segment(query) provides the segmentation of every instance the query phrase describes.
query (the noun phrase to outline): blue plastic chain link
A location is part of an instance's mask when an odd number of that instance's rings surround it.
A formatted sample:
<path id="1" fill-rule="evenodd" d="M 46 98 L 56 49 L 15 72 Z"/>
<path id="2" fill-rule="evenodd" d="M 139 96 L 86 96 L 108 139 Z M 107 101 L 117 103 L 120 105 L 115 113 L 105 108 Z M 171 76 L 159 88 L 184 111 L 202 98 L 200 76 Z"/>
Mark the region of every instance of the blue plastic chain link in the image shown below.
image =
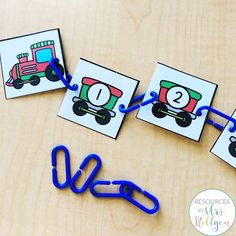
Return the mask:
<path id="1" fill-rule="evenodd" d="M 151 98 L 145 101 L 143 101 L 140 105 L 138 104 L 133 105 L 127 108 L 125 108 L 124 104 L 120 104 L 119 107 L 119 111 L 123 113 L 128 113 L 140 108 L 140 106 L 145 106 L 157 100 L 158 96 L 159 95 L 155 92 L 154 91 L 150 92 L 150 94 Z M 137 102 L 138 101 L 144 98 L 145 94 L 141 94 L 137 96 L 132 99 L 131 103 Z"/>
<path id="2" fill-rule="evenodd" d="M 197 116 L 201 116 L 202 115 L 202 111 L 205 110 L 212 112 L 219 116 L 224 118 L 233 123 L 233 126 L 229 128 L 229 131 L 232 132 L 236 131 L 236 119 L 235 119 L 231 117 L 226 114 L 225 114 L 220 111 L 213 108 L 209 106 L 202 106 L 197 109 L 196 114 Z M 211 119 L 207 119 L 206 121 L 207 123 L 212 125 L 216 128 L 220 130 L 223 130 L 224 128 L 225 127 L 221 125 L 217 123 L 216 123 L 212 120 Z"/>
<path id="3" fill-rule="evenodd" d="M 74 91 L 78 90 L 78 86 L 77 84 L 73 84 L 72 86 L 68 83 L 66 78 L 64 78 L 64 77 L 60 71 L 57 67 L 56 64 L 59 63 L 59 59 L 57 58 L 51 58 L 51 60 L 49 62 L 50 67 L 51 67 L 58 77 L 62 82 L 65 86 L 67 88 L 70 90 Z M 72 78 L 73 77 L 69 74 L 67 74 L 67 77 L 70 82 Z"/>
<path id="4" fill-rule="evenodd" d="M 99 198 L 104 198 L 102 197 L 109 198 L 121 198 L 124 196 L 119 192 L 104 192 L 106 193 L 101 192 L 97 192 L 95 189 L 96 186 L 99 185 L 112 185 L 110 184 L 117 185 L 124 185 L 128 187 L 125 192 L 125 194 L 130 195 L 132 194 L 132 188 L 130 188 L 127 183 L 131 181 L 122 180 L 113 182 L 104 180 L 95 180 L 90 186 L 90 191 L 92 195 Z"/>
<path id="5" fill-rule="evenodd" d="M 64 146 L 63 145 L 59 145 L 55 147 L 54 147 L 51 153 L 52 173 L 52 179 L 54 186 L 60 189 L 67 188 L 65 187 L 70 186 L 71 190 L 76 193 L 81 193 L 85 191 L 93 180 L 96 175 L 101 167 L 102 163 L 100 158 L 98 155 L 94 154 L 89 154 L 83 161 L 80 166 L 80 169 L 74 174 L 72 178 L 71 178 L 70 157 L 68 149 Z M 64 152 L 65 164 L 65 171 L 66 179 L 64 183 L 59 183 L 57 175 L 56 165 L 57 155 L 58 151 L 62 151 Z M 77 188 L 75 187 L 75 183 L 81 174 L 82 171 L 86 166 L 92 159 L 96 161 L 96 165 L 92 172 L 91 172 L 89 176 L 82 186 L 83 187 Z"/>
<path id="6" fill-rule="evenodd" d="M 85 191 L 93 180 L 96 175 L 100 169 L 102 164 L 101 160 L 99 156 L 95 154 L 89 154 L 83 161 L 79 168 L 72 178 L 70 183 L 70 187 L 73 192 L 79 194 L 77 193 L 81 193 Z M 81 175 L 82 171 L 85 167 L 91 160 L 95 160 L 96 161 L 96 165 L 95 167 L 85 182 L 80 188 L 76 188 L 75 185 L 75 183 L 79 177 Z"/>
<path id="7" fill-rule="evenodd" d="M 123 180 L 107 181 L 101 180 L 97 180 L 91 184 L 90 187 L 90 191 L 92 195 L 99 198 L 103 197 L 110 198 L 122 198 L 128 201 L 141 210 L 148 214 L 153 214 L 157 212 L 159 208 L 159 203 L 158 199 L 146 191 L 144 191 L 138 186 L 130 181 Z M 153 202 L 154 206 L 150 209 L 146 207 L 132 198 L 132 194 L 134 190 L 135 190 L 140 193 L 141 193 L 146 197 Z M 120 185 L 119 190 L 119 192 L 115 193 L 110 193 L 106 192 L 104 193 L 95 191 L 95 186 L 100 185 Z"/>
<path id="8" fill-rule="evenodd" d="M 53 168 L 52 169 L 52 181 L 55 187 L 62 189 L 66 187 L 70 184 L 71 179 L 70 162 L 70 157 L 68 149 L 64 146 L 63 145 L 59 145 L 55 147 L 54 147 L 51 153 L 51 163 Z M 65 164 L 66 179 L 64 183 L 60 183 L 58 182 L 56 166 L 57 161 L 57 153 L 58 151 L 62 151 L 64 152 Z"/>
<path id="9" fill-rule="evenodd" d="M 121 184 L 120 189 L 120 193 L 124 196 L 122 197 L 131 203 L 135 206 L 137 207 L 148 214 L 153 214 L 157 212 L 159 208 L 159 203 L 158 199 L 151 194 L 144 190 L 143 190 L 138 186 L 131 182 L 127 185 L 130 187 L 131 187 L 138 192 L 143 194 L 146 197 L 152 201 L 154 205 L 153 208 L 150 209 L 141 204 L 130 196 L 130 195 L 125 194 L 125 187 L 126 185 Z M 113 181 L 114 185 L 117 181 Z"/>

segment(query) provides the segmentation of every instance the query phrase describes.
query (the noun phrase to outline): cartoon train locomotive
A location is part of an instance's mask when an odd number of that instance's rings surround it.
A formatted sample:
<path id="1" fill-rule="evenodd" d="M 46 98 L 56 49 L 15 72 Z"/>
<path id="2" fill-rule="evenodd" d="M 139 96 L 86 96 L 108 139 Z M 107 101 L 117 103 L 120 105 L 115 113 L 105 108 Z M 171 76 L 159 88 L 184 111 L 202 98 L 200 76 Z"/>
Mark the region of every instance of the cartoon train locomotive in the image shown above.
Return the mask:
<path id="1" fill-rule="evenodd" d="M 229 146 L 229 151 L 232 156 L 236 158 L 236 137 L 232 136 L 231 135 L 230 140 L 231 142 Z"/>
<path id="2" fill-rule="evenodd" d="M 52 57 L 56 57 L 54 42 L 53 40 L 48 40 L 33 44 L 30 46 L 32 53 L 32 60 L 28 60 L 29 53 L 21 53 L 16 56 L 19 62 L 14 65 L 9 73 L 10 77 L 6 83 L 6 85 L 12 87 L 12 86 L 16 89 L 20 89 L 25 85 L 23 84 L 29 83 L 33 86 L 37 86 L 40 82 L 40 78 L 45 77 L 50 81 L 54 82 L 59 80 L 56 74 L 49 65 L 49 61 Z M 57 66 L 61 73 L 64 74 L 64 68 L 59 63 Z"/>
<path id="3" fill-rule="evenodd" d="M 101 125 L 105 125 L 110 122 L 111 118 L 117 116 L 113 109 L 117 102 L 122 95 L 124 93 L 120 90 L 108 84 L 104 83 L 92 78 L 87 77 L 83 77 L 82 82 L 82 86 L 78 97 L 74 96 L 72 100 L 74 102 L 73 107 L 73 112 L 79 116 L 83 116 L 88 113 L 95 116 L 96 122 Z"/>
<path id="4" fill-rule="evenodd" d="M 153 103 L 152 111 L 153 115 L 157 118 L 163 118 L 168 115 L 175 118 L 177 124 L 181 127 L 187 127 L 191 124 L 192 120 L 196 119 L 196 115 L 193 112 L 198 102 L 202 97 L 202 95 L 194 90 L 190 89 L 169 81 L 163 80 L 160 83 L 160 88 L 158 100 Z"/>

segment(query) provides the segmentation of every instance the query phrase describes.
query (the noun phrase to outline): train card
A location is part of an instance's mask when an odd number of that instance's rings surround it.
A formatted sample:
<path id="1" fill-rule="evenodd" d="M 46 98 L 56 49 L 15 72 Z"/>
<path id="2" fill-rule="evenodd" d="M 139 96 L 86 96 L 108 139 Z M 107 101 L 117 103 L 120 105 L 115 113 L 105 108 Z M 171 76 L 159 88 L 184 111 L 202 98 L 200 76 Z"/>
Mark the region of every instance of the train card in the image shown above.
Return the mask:
<path id="1" fill-rule="evenodd" d="M 62 49 L 59 29 L 53 29 L 35 33 L 2 40 L 0 42 L 0 51 L 2 72 L 5 94 L 6 99 L 32 94 L 40 92 L 52 90 L 64 87 L 63 83 L 59 79 L 49 65 L 49 61 L 52 57 L 56 57 L 60 60 L 60 64 L 58 66 L 59 70 L 64 74 L 65 72 L 65 68 Z"/>
<path id="2" fill-rule="evenodd" d="M 119 105 L 124 104 L 127 108 L 137 88 L 139 81 L 89 61 L 82 58 L 77 66 L 71 82 L 71 84 L 78 84 L 79 89 L 76 91 L 67 90 L 66 94 L 59 111 L 58 116 L 79 124 L 86 127 L 106 135 L 115 139 L 117 136 L 123 121 L 125 115 L 119 111 Z"/>
<path id="3" fill-rule="evenodd" d="M 217 140 L 213 146 L 211 150 L 211 154 L 212 153 L 226 162 L 235 168 L 236 168 L 236 130 L 235 132 L 231 132 L 230 133 L 229 128 L 233 126 L 233 124 L 232 122 L 228 122 L 222 133 L 220 135 Z M 236 119 L 236 110 L 235 110 L 232 116 L 232 118 Z"/>
<path id="4" fill-rule="evenodd" d="M 214 96 L 217 86 L 216 84 L 206 81 L 202 79 L 162 64 L 158 63 L 153 75 L 144 99 L 145 100 L 150 99 L 150 92 L 153 91 L 158 94 L 158 99 L 154 102 L 146 106 L 142 106 L 138 111 L 137 118 L 161 127 L 199 142 L 204 125 L 208 113 L 205 113 L 199 117 L 196 116 L 196 110 L 203 105 L 210 106 Z"/>

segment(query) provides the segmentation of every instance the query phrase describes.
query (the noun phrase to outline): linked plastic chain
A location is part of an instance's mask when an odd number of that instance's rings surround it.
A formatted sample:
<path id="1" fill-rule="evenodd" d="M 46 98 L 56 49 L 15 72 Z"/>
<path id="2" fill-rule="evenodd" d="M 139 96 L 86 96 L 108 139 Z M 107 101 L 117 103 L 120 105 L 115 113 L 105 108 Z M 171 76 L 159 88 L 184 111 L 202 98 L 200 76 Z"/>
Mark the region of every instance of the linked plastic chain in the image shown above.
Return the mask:
<path id="1" fill-rule="evenodd" d="M 72 78 L 71 74 L 67 74 L 67 78 L 64 78 L 64 77 L 58 68 L 56 64 L 59 63 L 59 59 L 55 58 L 52 58 L 49 62 L 49 64 L 63 83 L 67 89 L 74 91 L 78 90 L 79 88 L 77 84 L 70 85 L 70 82 Z M 202 111 L 206 110 L 211 112 L 233 123 L 233 126 L 229 128 L 229 132 L 231 132 L 231 133 L 236 131 L 236 119 L 233 118 L 224 113 L 209 106 L 202 106 L 197 109 L 196 113 L 197 117 L 202 115 Z M 119 111 L 122 113 L 128 113 L 140 108 L 140 106 L 145 106 L 157 100 L 158 96 L 159 95 L 155 92 L 153 90 L 150 94 L 151 98 L 145 101 L 142 101 L 141 104 L 135 104 L 127 108 L 122 104 L 119 107 Z M 220 130 L 224 130 L 224 126 L 223 126 L 218 123 L 217 123 L 210 119 L 206 119 L 206 123 L 212 125 L 216 128 Z M 132 104 L 144 99 L 145 93 L 137 96 L 132 99 L 131 104 Z"/>
<path id="2" fill-rule="evenodd" d="M 72 191 L 77 194 L 83 193 L 85 191 L 90 187 L 90 192 L 94 197 L 101 198 L 119 198 L 127 200 L 129 202 L 144 212 L 148 214 L 153 214 L 157 212 L 159 208 L 159 204 L 158 199 L 148 192 L 142 189 L 138 186 L 132 182 L 127 180 L 116 180 L 112 181 L 102 180 L 94 180 L 95 177 L 100 170 L 102 165 L 102 162 L 100 158 L 97 154 L 91 154 L 87 155 L 74 175 L 71 178 L 70 157 L 69 152 L 67 148 L 62 145 L 54 147 L 51 153 L 52 175 L 52 181 L 55 187 L 61 189 L 65 188 L 69 186 Z M 57 173 L 57 155 L 58 151 L 63 151 L 65 160 L 65 180 L 63 183 L 59 183 Z M 92 159 L 96 161 L 96 165 L 92 171 L 89 176 L 80 188 L 78 188 L 74 185 L 82 173 L 84 169 Z M 142 194 L 151 201 L 153 202 L 153 207 L 149 208 L 143 205 L 137 201 L 133 198 L 134 192 L 137 192 Z M 119 192 L 99 192 L 94 188 L 100 185 L 119 185 Z"/>
<path id="3" fill-rule="evenodd" d="M 148 192 L 142 189 L 138 186 L 132 182 L 127 180 L 116 180 L 112 181 L 104 180 L 94 180 L 96 175 L 100 170 L 102 164 L 101 160 L 99 156 L 95 154 L 90 154 L 84 159 L 76 173 L 71 178 L 70 161 L 70 157 L 68 149 L 64 145 L 60 145 L 53 148 L 51 155 L 52 167 L 52 179 L 54 186 L 60 189 L 65 188 L 69 186 L 72 191 L 77 194 L 83 193 L 86 189 L 90 188 L 90 192 L 94 197 L 101 198 L 121 198 L 126 200 L 141 210 L 148 214 L 152 214 L 156 213 L 159 209 L 159 204 L 158 199 Z M 119 104 L 119 111 L 122 113 L 128 113 L 138 109 L 142 106 L 145 106 L 157 100 L 159 95 L 155 92 L 153 90 L 150 94 L 151 98 L 147 100 L 143 101 L 139 104 L 134 104 L 141 100 L 143 100 L 146 94 L 141 94 L 133 98 L 131 102 L 131 106 L 126 108 L 123 104 Z M 79 86 L 76 84 L 70 85 L 72 77 L 69 73 L 65 78 L 57 67 L 57 63 L 60 61 L 56 58 L 52 58 L 49 63 L 49 64 L 63 83 L 67 89 L 74 91 L 78 90 Z M 197 116 L 201 116 L 203 111 L 209 111 L 233 123 L 233 126 L 229 128 L 229 132 L 236 132 L 236 120 L 224 113 L 209 106 L 202 106 L 197 109 L 196 114 Z M 59 183 L 57 176 L 56 161 L 58 151 L 64 151 L 66 179 L 64 183 Z M 82 173 L 83 170 L 86 166 L 91 160 L 96 160 L 96 165 L 82 186 L 78 188 L 74 185 Z M 153 202 L 153 207 L 149 208 L 143 205 L 132 197 L 135 191 L 142 194 L 151 201 Z M 119 192 L 100 192 L 94 189 L 100 186 L 105 186 L 109 186 L 113 185 L 115 186 L 119 186 Z M 224 127 L 210 119 L 207 119 L 205 122 L 211 125 L 220 130 L 224 130 Z"/>

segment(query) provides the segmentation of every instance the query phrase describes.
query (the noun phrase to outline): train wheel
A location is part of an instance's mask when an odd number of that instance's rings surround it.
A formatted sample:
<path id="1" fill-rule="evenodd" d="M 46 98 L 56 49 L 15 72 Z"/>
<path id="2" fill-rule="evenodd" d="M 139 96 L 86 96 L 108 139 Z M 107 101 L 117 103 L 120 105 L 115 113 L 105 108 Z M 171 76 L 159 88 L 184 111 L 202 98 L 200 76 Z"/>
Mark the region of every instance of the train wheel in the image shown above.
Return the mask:
<path id="1" fill-rule="evenodd" d="M 32 86 L 37 86 L 40 82 L 40 77 L 36 75 L 34 75 L 30 77 L 29 81 Z"/>
<path id="2" fill-rule="evenodd" d="M 84 110 L 88 110 L 88 106 L 86 102 L 82 101 L 78 101 L 74 103 L 73 107 L 73 111 L 76 115 L 81 116 L 85 115 L 87 112 L 85 111 Z M 83 110 L 81 108 L 85 109 Z"/>
<path id="3" fill-rule="evenodd" d="M 54 82 L 59 81 L 57 80 L 61 80 L 59 78 L 50 66 L 49 64 L 46 68 L 45 73 L 46 78 L 51 81 Z M 58 64 L 56 65 L 59 70 L 60 71 L 63 76 L 64 74 L 64 69 L 62 65 Z"/>
<path id="4" fill-rule="evenodd" d="M 167 106 L 161 103 L 157 103 L 153 105 L 152 110 L 153 115 L 158 118 L 163 118 L 168 114 L 166 114 L 161 111 L 168 112 L 168 108 L 166 107 Z"/>
<path id="5" fill-rule="evenodd" d="M 100 116 L 95 116 L 95 118 L 96 122 L 100 124 L 101 125 L 105 125 L 109 123 L 111 119 L 111 117 L 110 113 L 106 110 L 100 110 L 96 113 L 99 115 L 100 115 Z M 103 117 L 99 117 L 101 116 L 102 116 Z"/>
<path id="6" fill-rule="evenodd" d="M 22 88 L 24 84 L 23 85 L 23 80 L 19 79 L 17 79 L 13 81 L 13 85 L 15 89 L 21 89 Z"/>
<path id="7" fill-rule="evenodd" d="M 236 142 L 232 142 L 229 146 L 229 151 L 232 156 L 236 158 Z"/>
<path id="8" fill-rule="evenodd" d="M 191 116 L 187 113 L 185 112 L 180 112 L 176 115 L 181 118 L 183 119 L 176 118 L 176 122 L 179 126 L 183 127 L 187 127 L 191 124 L 192 120 Z"/>

